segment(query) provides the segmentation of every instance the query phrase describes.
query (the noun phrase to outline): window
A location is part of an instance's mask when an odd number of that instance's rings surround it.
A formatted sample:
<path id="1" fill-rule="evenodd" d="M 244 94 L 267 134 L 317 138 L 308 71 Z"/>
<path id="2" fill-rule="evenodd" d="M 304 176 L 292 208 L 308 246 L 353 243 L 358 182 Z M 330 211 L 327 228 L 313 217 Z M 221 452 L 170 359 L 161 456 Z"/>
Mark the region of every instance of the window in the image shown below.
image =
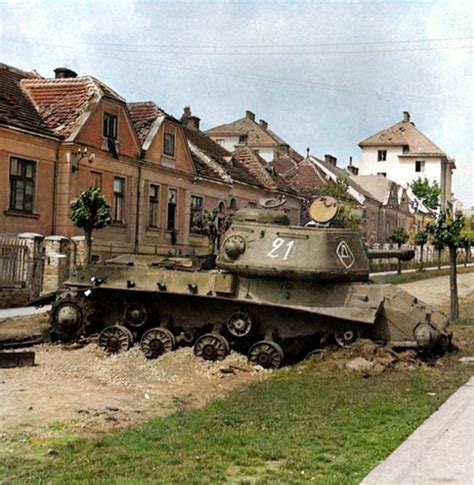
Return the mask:
<path id="1" fill-rule="evenodd" d="M 377 175 L 380 176 L 386 177 L 386 172 L 378 172 Z"/>
<path id="2" fill-rule="evenodd" d="M 164 154 L 169 156 L 174 157 L 175 153 L 175 137 L 173 134 L 165 132 L 164 135 Z"/>
<path id="3" fill-rule="evenodd" d="M 90 187 L 101 188 L 102 188 L 102 173 L 93 171 L 91 171 L 90 174 Z"/>
<path id="4" fill-rule="evenodd" d="M 199 233 L 200 231 L 200 227 L 195 222 L 195 215 L 201 212 L 203 208 L 203 198 L 198 196 L 191 196 L 191 204 L 190 225 L 190 229 L 192 233 Z"/>
<path id="5" fill-rule="evenodd" d="M 218 213 L 220 214 L 224 214 L 225 212 L 226 206 L 225 208 L 225 204 L 222 200 L 220 203 L 219 201 L 218 208 Z"/>
<path id="6" fill-rule="evenodd" d="M 235 198 L 231 198 L 229 205 L 230 211 L 235 212 L 238 208 L 237 200 Z"/>
<path id="7" fill-rule="evenodd" d="M 168 207 L 167 230 L 174 230 L 176 226 L 176 216 L 177 194 L 177 190 L 173 189 L 169 189 L 168 198 Z"/>
<path id="8" fill-rule="evenodd" d="M 116 222 L 123 222 L 124 194 L 125 196 L 125 179 L 120 177 L 114 177 L 114 207 L 113 220 Z"/>
<path id="9" fill-rule="evenodd" d="M 403 153 L 409 153 L 409 145 L 403 145 Z"/>
<path id="10" fill-rule="evenodd" d="M 251 208 L 257 208 L 257 203 L 249 201 L 248 203 L 248 207 Z"/>
<path id="11" fill-rule="evenodd" d="M 425 170 L 425 161 L 416 161 L 415 164 L 415 172 L 424 172 Z"/>
<path id="12" fill-rule="evenodd" d="M 106 112 L 104 112 L 103 127 L 103 136 L 109 139 L 117 140 L 117 116 Z"/>
<path id="13" fill-rule="evenodd" d="M 148 223 L 149 227 L 158 227 L 158 217 L 159 211 L 158 213 L 159 201 L 159 186 L 150 183 L 149 190 L 149 214 Z"/>
<path id="14" fill-rule="evenodd" d="M 378 161 L 386 161 L 387 155 L 387 151 L 385 150 L 378 150 Z"/>
<path id="15" fill-rule="evenodd" d="M 33 205 L 35 182 L 36 162 L 17 158 L 12 158 L 11 161 L 10 184 L 11 188 L 10 205 L 10 210 L 15 210 L 29 212 L 33 212 Z"/>

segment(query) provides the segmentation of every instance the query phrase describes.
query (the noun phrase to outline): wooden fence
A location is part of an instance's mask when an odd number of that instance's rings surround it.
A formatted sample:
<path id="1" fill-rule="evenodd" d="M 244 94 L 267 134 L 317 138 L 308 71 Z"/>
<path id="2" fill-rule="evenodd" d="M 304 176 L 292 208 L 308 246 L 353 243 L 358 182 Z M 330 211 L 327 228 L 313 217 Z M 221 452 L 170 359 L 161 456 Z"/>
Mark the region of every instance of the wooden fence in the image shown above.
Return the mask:
<path id="1" fill-rule="evenodd" d="M 24 287 L 28 286 L 30 274 L 29 254 L 26 242 L 14 237 L 10 237 L 0 236 L 0 287 Z"/>

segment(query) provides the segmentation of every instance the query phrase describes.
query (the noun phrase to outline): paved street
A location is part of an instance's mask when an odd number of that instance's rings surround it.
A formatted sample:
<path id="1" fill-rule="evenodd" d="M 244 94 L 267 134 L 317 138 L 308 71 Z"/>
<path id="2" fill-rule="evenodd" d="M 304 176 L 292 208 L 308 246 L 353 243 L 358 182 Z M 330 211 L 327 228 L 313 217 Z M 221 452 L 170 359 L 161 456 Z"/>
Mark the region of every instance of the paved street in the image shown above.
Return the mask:
<path id="1" fill-rule="evenodd" d="M 18 308 L 0 309 L 0 320 L 20 316 L 25 316 L 43 313 L 49 311 L 50 305 L 45 306 L 36 308 L 37 307 L 22 307 Z"/>
<path id="2" fill-rule="evenodd" d="M 381 464 L 377 467 L 362 481 L 362 485 L 398 485 L 459 484 L 466 485 L 474 483 L 474 376 L 454 394 L 398 448 Z"/>

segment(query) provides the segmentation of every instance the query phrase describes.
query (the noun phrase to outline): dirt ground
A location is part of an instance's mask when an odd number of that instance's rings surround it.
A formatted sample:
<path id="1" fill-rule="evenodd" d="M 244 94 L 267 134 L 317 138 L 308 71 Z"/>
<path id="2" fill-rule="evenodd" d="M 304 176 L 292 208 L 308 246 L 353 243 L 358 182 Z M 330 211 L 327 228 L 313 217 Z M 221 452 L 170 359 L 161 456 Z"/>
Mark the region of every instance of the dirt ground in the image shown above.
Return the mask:
<path id="1" fill-rule="evenodd" d="M 37 434 L 48 434 L 64 424 L 74 431 L 90 434 L 136 423 L 153 416 L 166 415 L 178 410 L 200 406 L 213 399 L 224 397 L 229 392 L 267 376 L 272 372 L 248 366 L 246 357 L 233 352 L 222 362 L 211 363 L 195 358 L 191 348 L 184 348 L 155 360 L 147 360 L 137 347 L 123 354 L 107 355 L 93 343 L 82 347 L 53 344 L 41 344 L 32 348 L 36 354 L 36 366 L 27 368 L 0 369 L 0 440 L 11 433 L 30 432 Z M 430 304 L 446 309 L 449 301 L 447 276 L 400 285 L 404 289 Z M 45 314 L 0 320 L 0 340 L 10 340 L 16 336 L 39 335 L 48 323 Z M 460 297 L 473 303 L 464 308 L 474 307 L 474 273 L 459 275 Z M 467 336 L 460 334 L 461 345 Z M 473 315 L 460 315 L 465 318 Z"/>

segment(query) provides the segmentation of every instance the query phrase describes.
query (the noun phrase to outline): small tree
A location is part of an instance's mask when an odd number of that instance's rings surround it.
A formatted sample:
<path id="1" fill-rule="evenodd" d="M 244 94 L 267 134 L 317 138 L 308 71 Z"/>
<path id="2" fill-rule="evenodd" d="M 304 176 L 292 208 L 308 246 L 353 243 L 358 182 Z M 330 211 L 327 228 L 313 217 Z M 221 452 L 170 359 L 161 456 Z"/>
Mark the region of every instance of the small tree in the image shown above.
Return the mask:
<path id="1" fill-rule="evenodd" d="M 410 183 L 409 185 L 412 191 L 416 197 L 420 198 L 425 206 L 429 209 L 434 210 L 438 209 L 440 205 L 440 201 L 441 189 L 436 181 L 431 184 L 427 178 L 422 179 L 420 176 L 419 178 Z"/>
<path id="2" fill-rule="evenodd" d="M 408 234 L 404 228 L 396 228 L 392 234 L 389 238 L 390 242 L 397 244 L 398 249 L 400 249 L 402 245 L 406 243 L 409 239 L 409 235 Z M 401 273 L 401 261 L 402 260 L 398 259 L 397 268 L 397 274 L 400 275 Z"/>
<path id="3" fill-rule="evenodd" d="M 451 310 L 451 319 L 459 318 L 459 308 L 457 282 L 457 248 L 461 247 L 463 238 L 461 232 L 464 226 L 464 217 L 460 211 L 454 216 L 449 213 L 441 213 L 439 217 L 433 222 L 427 225 L 427 231 L 434 236 L 435 239 L 443 243 L 449 249 L 450 271 L 450 288 Z"/>
<path id="4" fill-rule="evenodd" d="M 352 214 L 350 207 L 353 202 L 348 192 L 348 183 L 342 178 L 337 177 L 336 181 L 330 180 L 322 192 L 322 196 L 327 196 L 335 198 L 339 203 L 339 209 L 336 217 L 331 222 L 331 227 L 340 228 L 344 228 L 352 230 L 359 230 L 361 222 L 360 218 Z"/>
<path id="5" fill-rule="evenodd" d="M 75 226 L 84 230 L 87 254 L 87 263 L 91 264 L 92 238 L 92 234 L 94 230 L 103 228 L 107 226 L 111 223 L 110 212 L 110 207 L 101 191 L 99 187 L 92 187 L 81 193 L 78 198 L 71 202 L 71 213 L 70 217 L 72 222 Z"/>
<path id="6" fill-rule="evenodd" d="M 473 243 L 473 239 L 468 235 L 466 234 L 462 236 L 461 246 L 463 247 L 465 253 L 464 256 L 464 267 L 466 267 L 468 262 L 469 262 L 469 256 Z"/>
<path id="7" fill-rule="evenodd" d="M 425 230 L 420 230 L 415 236 L 415 244 L 420 247 L 420 265 L 419 270 L 422 271 L 424 270 L 424 267 L 423 262 L 424 264 L 423 257 L 424 247 L 428 241 L 428 232 Z"/>

